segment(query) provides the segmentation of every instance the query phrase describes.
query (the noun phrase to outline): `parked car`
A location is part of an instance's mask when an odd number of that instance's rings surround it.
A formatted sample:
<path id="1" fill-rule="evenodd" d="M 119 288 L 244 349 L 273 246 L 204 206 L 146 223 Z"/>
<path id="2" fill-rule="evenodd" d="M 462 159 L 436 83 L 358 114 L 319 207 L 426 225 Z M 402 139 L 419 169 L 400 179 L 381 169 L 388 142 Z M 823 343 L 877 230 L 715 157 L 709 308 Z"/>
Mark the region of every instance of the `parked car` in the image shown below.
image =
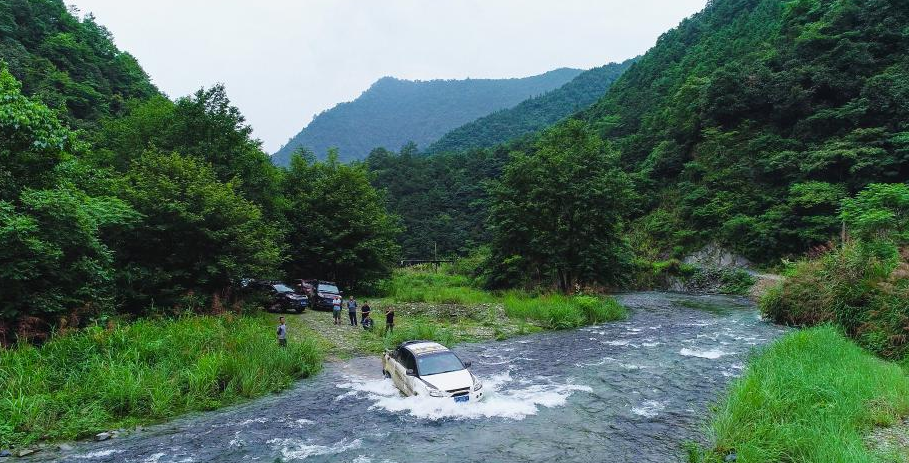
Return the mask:
<path id="1" fill-rule="evenodd" d="M 263 286 L 270 293 L 271 299 L 267 309 L 273 312 L 289 312 L 287 311 L 302 313 L 310 304 L 309 296 L 297 292 L 290 287 L 282 283 L 268 283 Z"/>
<path id="2" fill-rule="evenodd" d="M 308 295 L 313 309 L 320 310 L 332 310 L 332 307 L 336 301 L 341 302 L 342 296 L 342 292 L 334 282 L 312 279 L 305 279 L 303 280 L 298 280 L 298 286 L 301 292 Z"/>
<path id="3" fill-rule="evenodd" d="M 423 396 L 463 402 L 477 401 L 483 398 L 483 383 L 468 370 L 471 362 L 463 362 L 448 348 L 436 342 L 417 340 L 402 343 L 396 349 L 386 351 L 383 357 L 383 375 L 391 380 L 402 393 L 408 396 Z"/>

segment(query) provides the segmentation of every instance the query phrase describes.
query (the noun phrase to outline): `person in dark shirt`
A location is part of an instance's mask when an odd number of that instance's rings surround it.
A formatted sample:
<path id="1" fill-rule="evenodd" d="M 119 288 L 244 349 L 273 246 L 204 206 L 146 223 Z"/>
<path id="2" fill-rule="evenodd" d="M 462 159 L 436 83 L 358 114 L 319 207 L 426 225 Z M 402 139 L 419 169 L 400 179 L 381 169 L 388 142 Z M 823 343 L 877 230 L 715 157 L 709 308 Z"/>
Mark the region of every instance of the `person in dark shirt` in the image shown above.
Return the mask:
<path id="1" fill-rule="evenodd" d="M 361 308 L 361 323 L 366 320 L 370 316 L 371 308 L 368 303 L 368 301 L 364 301 L 364 302 Z"/>
<path id="2" fill-rule="evenodd" d="M 347 305 L 350 322 L 350 326 L 357 326 L 357 316 L 356 314 L 357 304 L 353 297 L 354 296 L 350 296 L 348 302 L 347 300 Z"/>
<path id="3" fill-rule="evenodd" d="M 386 322 L 384 331 L 383 336 L 391 331 L 393 334 L 394 320 L 394 306 L 387 306 L 385 309 Z"/>

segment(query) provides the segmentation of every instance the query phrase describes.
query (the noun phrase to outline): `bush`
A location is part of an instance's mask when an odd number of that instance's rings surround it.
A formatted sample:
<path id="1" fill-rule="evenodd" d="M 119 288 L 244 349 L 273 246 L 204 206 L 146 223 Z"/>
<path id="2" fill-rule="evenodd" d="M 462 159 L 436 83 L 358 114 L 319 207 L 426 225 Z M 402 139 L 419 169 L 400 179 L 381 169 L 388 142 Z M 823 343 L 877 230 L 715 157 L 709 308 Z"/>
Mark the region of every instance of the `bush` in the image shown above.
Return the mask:
<path id="1" fill-rule="evenodd" d="M 858 463 L 879 461 L 864 448 L 862 433 L 875 425 L 892 424 L 902 416 L 909 414 L 909 379 L 899 366 L 879 360 L 843 337 L 835 328 L 827 326 L 792 333 L 774 344 L 752 360 L 744 376 L 733 384 L 727 397 L 716 410 L 710 428 L 715 440 L 711 451 L 689 450 L 689 462 L 721 462 L 729 454 L 736 453 L 736 461 L 744 463 L 802 462 L 843 462 Z"/>
<path id="2" fill-rule="evenodd" d="M 904 251 L 902 256 L 892 252 L 889 258 L 880 258 L 881 247 L 871 243 L 853 242 L 825 254 L 814 260 L 804 260 L 797 263 L 786 280 L 766 293 L 760 302 L 761 310 L 775 322 L 798 326 L 808 326 L 831 322 L 840 325 L 848 335 L 865 347 L 886 358 L 901 359 L 909 353 L 909 326 L 906 322 L 909 317 L 909 252 Z"/>
<path id="3" fill-rule="evenodd" d="M 149 320 L 105 329 L 97 325 L 71 334 L 61 334 L 40 347 L 23 344 L 0 353 L 0 447 L 27 444 L 45 435 L 52 439 L 70 439 L 149 420 L 163 419 L 190 411 L 210 409 L 279 390 L 291 384 L 295 379 L 313 374 L 321 366 L 321 354 L 312 340 L 291 342 L 285 350 L 276 345 L 271 323 L 260 317 L 186 317 L 174 320 Z"/>
<path id="4" fill-rule="evenodd" d="M 527 321 L 533 321 L 549 329 L 566 329 L 624 319 L 627 313 L 625 308 L 612 298 L 600 298 L 589 296 L 578 296 L 546 295 L 534 298 L 529 298 L 518 293 L 507 293 L 504 299 L 506 314 L 510 317 Z"/>

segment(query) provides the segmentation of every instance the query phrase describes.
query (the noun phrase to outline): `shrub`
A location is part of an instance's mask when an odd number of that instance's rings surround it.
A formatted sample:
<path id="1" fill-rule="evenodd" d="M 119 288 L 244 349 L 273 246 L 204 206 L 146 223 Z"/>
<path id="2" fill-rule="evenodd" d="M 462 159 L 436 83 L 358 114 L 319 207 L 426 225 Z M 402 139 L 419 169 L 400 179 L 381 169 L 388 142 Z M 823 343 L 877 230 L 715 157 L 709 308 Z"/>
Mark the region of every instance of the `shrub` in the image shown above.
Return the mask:
<path id="1" fill-rule="evenodd" d="M 804 260 L 796 263 L 788 278 L 779 285 L 767 292 L 760 302 L 761 310 L 775 322 L 799 326 L 808 326 L 831 322 L 840 325 L 848 335 L 870 350 L 887 358 L 900 359 L 909 354 L 909 313 L 909 252 L 882 259 L 879 255 L 880 247 L 862 242 L 853 242 L 825 254 L 814 260 Z"/>

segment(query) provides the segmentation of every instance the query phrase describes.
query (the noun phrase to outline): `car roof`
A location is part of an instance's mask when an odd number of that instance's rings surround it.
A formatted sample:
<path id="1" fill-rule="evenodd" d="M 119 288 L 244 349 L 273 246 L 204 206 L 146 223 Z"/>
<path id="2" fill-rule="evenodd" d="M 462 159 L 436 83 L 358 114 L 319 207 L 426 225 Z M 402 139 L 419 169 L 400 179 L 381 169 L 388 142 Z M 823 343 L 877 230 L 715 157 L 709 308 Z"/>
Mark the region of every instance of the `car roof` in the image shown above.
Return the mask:
<path id="1" fill-rule="evenodd" d="M 417 341 L 409 341 L 401 344 L 401 347 L 407 349 L 416 356 L 449 351 L 448 348 L 438 343 L 430 341 L 419 340 Z"/>

